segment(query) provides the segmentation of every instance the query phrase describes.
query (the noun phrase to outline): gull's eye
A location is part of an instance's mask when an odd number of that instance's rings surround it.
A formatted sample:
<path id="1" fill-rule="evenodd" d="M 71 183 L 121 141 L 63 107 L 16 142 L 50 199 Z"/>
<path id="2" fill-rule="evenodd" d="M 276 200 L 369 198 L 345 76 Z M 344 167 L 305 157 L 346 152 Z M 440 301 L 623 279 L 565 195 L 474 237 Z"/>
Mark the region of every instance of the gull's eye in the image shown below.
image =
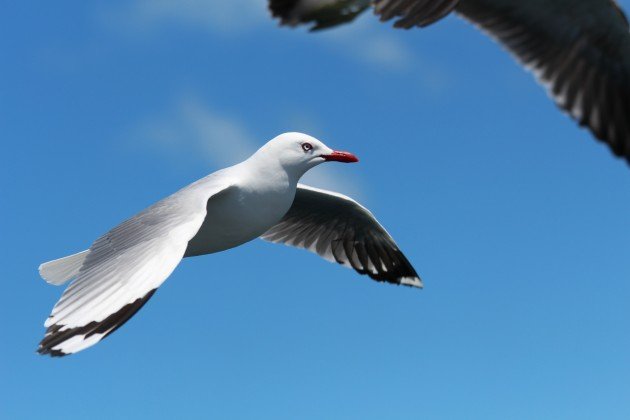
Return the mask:
<path id="1" fill-rule="evenodd" d="M 312 150 L 313 148 L 313 146 L 309 143 L 303 143 L 302 146 L 302 150 L 303 148 L 304 152 L 308 152 Z"/>

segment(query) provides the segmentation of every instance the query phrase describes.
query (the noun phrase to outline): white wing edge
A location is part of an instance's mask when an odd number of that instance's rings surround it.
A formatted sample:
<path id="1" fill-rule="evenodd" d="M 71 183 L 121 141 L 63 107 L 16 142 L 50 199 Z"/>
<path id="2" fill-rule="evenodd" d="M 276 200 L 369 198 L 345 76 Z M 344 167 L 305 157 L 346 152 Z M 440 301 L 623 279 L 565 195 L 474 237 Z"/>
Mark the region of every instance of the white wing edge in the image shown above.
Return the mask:
<path id="1" fill-rule="evenodd" d="M 41 277 L 48 283 L 54 285 L 62 285 L 76 276 L 89 252 L 89 250 L 84 250 L 84 251 L 68 256 L 43 263 L 39 266 L 38 270 Z"/>

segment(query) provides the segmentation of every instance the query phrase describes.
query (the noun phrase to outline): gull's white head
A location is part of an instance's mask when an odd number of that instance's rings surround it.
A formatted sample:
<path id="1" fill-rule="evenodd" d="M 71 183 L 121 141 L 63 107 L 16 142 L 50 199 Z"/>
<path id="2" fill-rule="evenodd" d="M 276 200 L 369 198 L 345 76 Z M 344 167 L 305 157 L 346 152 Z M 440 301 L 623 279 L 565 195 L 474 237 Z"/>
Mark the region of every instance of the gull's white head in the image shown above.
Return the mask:
<path id="1" fill-rule="evenodd" d="M 271 140 L 260 149 L 256 154 L 267 159 L 271 159 L 278 162 L 288 172 L 292 173 L 300 177 L 308 170 L 324 162 L 331 161 L 342 162 L 347 163 L 358 162 L 358 158 L 351 153 L 333 150 L 317 139 L 311 136 L 302 133 L 294 132 L 289 132 L 280 135 Z"/>

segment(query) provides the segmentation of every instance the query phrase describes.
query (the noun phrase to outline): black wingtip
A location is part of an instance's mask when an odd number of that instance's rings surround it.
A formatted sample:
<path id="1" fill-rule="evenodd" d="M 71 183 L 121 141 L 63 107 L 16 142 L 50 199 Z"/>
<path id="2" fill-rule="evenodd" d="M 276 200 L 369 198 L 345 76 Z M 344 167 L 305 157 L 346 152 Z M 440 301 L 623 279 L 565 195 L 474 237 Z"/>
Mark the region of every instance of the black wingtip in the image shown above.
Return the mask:
<path id="1" fill-rule="evenodd" d="M 63 357 L 69 355 L 68 353 L 65 353 L 59 350 L 54 350 L 46 348 L 40 346 L 37 350 L 36 353 L 43 356 L 47 355 L 54 358 Z"/>
<path id="2" fill-rule="evenodd" d="M 52 357 L 62 357 L 73 353 L 66 353 L 55 348 L 62 344 L 73 337 L 81 335 L 84 339 L 96 334 L 103 334 L 99 341 L 111 334 L 123 325 L 139 310 L 143 307 L 146 302 L 150 299 L 157 289 L 153 289 L 142 297 L 124 306 L 117 311 L 101 321 L 93 321 L 83 326 L 72 328 L 63 329 L 64 325 L 56 324 L 48 327 L 46 334 L 40 343 L 37 352 L 41 355 L 49 355 Z"/>
<path id="3" fill-rule="evenodd" d="M 347 261 L 357 273 L 367 276 L 376 281 L 411 287 L 422 288 L 422 280 L 404 254 L 395 245 L 390 237 L 379 238 L 373 236 L 371 241 L 337 240 L 332 241 L 331 251 L 337 263 L 343 264 Z M 417 282 L 410 282 L 403 279 L 417 279 Z M 370 267 L 374 268 L 374 272 Z"/>

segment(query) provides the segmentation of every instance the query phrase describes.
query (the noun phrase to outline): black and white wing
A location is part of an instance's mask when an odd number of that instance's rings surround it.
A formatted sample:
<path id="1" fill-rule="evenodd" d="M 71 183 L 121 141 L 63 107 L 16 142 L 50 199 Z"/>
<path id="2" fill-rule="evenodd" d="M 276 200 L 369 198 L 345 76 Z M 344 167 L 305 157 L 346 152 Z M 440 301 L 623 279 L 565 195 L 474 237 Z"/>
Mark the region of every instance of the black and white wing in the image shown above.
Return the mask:
<path id="1" fill-rule="evenodd" d="M 422 287 L 422 282 L 415 270 L 388 233 L 368 210 L 349 197 L 336 193 L 299 184 L 292 206 L 282 220 L 262 235 L 262 239 L 309 250 L 332 262 L 336 262 L 368 276 L 375 280 L 410 286 Z"/>
<path id="2" fill-rule="evenodd" d="M 530 0 L 526 1 L 506 0 L 461 0 L 456 11 L 503 44 L 523 65 L 532 70 L 538 81 L 545 86 L 559 107 L 565 111 L 582 126 L 587 126 L 596 138 L 608 144 L 613 153 L 630 161 L 630 29 L 627 19 L 617 4 L 612 0 Z"/>
<path id="3" fill-rule="evenodd" d="M 194 236 L 203 222 L 206 214 L 206 204 L 209 198 L 229 187 L 224 180 L 207 178 L 172 195 L 148 208 L 114 228 L 94 242 L 88 251 L 79 255 L 85 256 L 82 265 L 45 322 L 46 333 L 38 348 L 38 353 L 59 356 L 75 353 L 97 343 L 122 325 L 144 305 L 180 262 L 190 239 Z M 74 274 L 60 276 L 60 280 Z"/>

